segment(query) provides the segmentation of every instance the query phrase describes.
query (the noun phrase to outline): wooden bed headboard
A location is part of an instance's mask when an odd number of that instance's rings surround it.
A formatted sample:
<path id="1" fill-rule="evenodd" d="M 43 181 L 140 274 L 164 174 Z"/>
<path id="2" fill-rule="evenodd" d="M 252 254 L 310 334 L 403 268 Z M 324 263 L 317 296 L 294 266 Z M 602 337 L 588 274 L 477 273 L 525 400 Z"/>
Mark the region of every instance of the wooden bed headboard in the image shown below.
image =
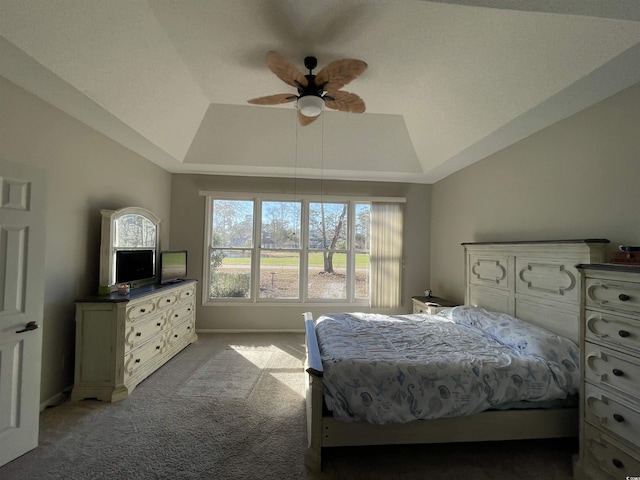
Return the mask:
<path id="1" fill-rule="evenodd" d="M 465 304 L 478 306 L 494 311 L 506 313 L 578 342 L 580 309 L 580 275 L 575 266 L 581 263 L 605 262 L 608 241 L 604 239 L 525 242 L 497 242 L 463 243 L 465 250 L 465 277 L 466 281 Z"/>

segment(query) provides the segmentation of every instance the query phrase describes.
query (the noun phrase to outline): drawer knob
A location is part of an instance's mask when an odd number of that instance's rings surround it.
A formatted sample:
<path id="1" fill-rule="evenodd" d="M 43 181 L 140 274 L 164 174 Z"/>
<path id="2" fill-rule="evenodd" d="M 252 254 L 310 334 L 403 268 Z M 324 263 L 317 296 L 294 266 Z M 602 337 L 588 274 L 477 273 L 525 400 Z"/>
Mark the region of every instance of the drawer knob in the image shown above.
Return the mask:
<path id="1" fill-rule="evenodd" d="M 614 420 L 620 423 L 624 421 L 624 417 L 622 415 L 618 414 L 613 414 L 613 416 Z"/>
<path id="2" fill-rule="evenodd" d="M 170 299 L 166 299 L 166 302 L 169 303 L 170 303 L 171 300 Z"/>
<path id="3" fill-rule="evenodd" d="M 179 336 L 176 334 L 175 333 L 174 338 L 177 338 Z"/>
<path id="4" fill-rule="evenodd" d="M 159 328 L 161 325 L 161 323 L 159 322 L 156 324 Z"/>
<path id="5" fill-rule="evenodd" d="M 156 350 L 159 350 L 161 347 L 160 346 L 156 346 Z"/>
<path id="6" fill-rule="evenodd" d="M 624 302 L 629 300 L 632 298 L 629 295 L 625 294 L 620 294 L 618 298 L 619 298 L 620 301 Z"/>
<path id="7" fill-rule="evenodd" d="M 620 468 L 619 469 L 624 467 L 624 463 L 620 460 L 615 458 L 613 460 L 612 458 L 612 463 L 616 468 Z"/>
<path id="8" fill-rule="evenodd" d="M 137 332 L 136 335 L 136 337 L 140 337 L 141 336 L 141 332 Z"/>
<path id="9" fill-rule="evenodd" d="M 612 371 L 613 375 L 619 377 L 623 376 L 624 374 L 622 370 L 616 369 L 614 368 Z"/>
<path id="10" fill-rule="evenodd" d="M 136 363 L 140 363 L 141 360 L 140 359 L 136 359 L 135 362 Z"/>
<path id="11" fill-rule="evenodd" d="M 621 337 L 625 338 L 630 336 L 630 334 L 629 332 L 624 330 L 620 330 L 618 333 L 620 337 Z"/>
<path id="12" fill-rule="evenodd" d="M 174 318 L 178 318 L 180 316 L 178 314 L 174 314 Z"/>
<path id="13" fill-rule="evenodd" d="M 141 308 L 140 311 L 141 313 L 145 313 L 146 310 L 143 308 Z"/>

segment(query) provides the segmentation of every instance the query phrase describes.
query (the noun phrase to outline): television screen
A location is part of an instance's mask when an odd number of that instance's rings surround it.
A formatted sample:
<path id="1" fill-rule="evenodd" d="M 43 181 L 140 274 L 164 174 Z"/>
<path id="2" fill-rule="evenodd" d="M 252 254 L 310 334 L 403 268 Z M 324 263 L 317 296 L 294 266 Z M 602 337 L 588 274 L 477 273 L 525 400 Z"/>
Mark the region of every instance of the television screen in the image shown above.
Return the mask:
<path id="1" fill-rule="evenodd" d="M 154 277 L 155 273 L 154 268 L 154 250 L 120 250 L 116 252 L 116 283 L 127 283 Z"/>
<path id="2" fill-rule="evenodd" d="M 187 274 L 187 253 L 186 249 L 181 251 L 165 251 L 161 252 L 160 273 L 160 282 L 161 284 L 179 281 L 185 279 Z"/>

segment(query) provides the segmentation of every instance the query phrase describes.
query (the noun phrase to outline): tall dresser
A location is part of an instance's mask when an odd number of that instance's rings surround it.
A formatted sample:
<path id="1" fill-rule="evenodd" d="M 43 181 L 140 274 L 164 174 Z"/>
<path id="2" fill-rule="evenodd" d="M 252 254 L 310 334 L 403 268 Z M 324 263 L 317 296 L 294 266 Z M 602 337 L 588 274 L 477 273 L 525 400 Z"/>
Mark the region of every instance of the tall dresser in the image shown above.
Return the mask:
<path id="1" fill-rule="evenodd" d="M 574 475 L 576 479 L 601 480 L 616 480 L 640 477 L 640 266 L 605 264 L 586 264 L 577 266 L 582 274 L 583 301 L 581 319 L 581 369 L 580 452 L 575 467 Z"/>
<path id="2" fill-rule="evenodd" d="M 137 385 L 189 344 L 197 340 L 195 329 L 195 306 L 196 280 L 186 280 L 179 283 L 167 285 L 146 285 L 133 290 L 126 297 L 115 294 L 81 299 L 76 302 L 76 342 L 75 379 L 71 400 L 91 398 L 112 402 L 126 398 Z"/>

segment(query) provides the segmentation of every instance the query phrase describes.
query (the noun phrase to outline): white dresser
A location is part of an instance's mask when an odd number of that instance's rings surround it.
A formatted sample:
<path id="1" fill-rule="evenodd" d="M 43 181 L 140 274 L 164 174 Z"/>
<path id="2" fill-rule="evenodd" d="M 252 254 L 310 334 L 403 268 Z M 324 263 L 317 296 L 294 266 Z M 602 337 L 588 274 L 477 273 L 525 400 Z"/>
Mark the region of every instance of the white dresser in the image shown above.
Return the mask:
<path id="1" fill-rule="evenodd" d="M 582 275 L 583 300 L 581 328 L 581 374 L 582 378 L 580 420 L 580 452 L 575 467 L 575 479 L 608 480 L 640 477 L 640 266 L 604 264 L 578 265 Z"/>
<path id="2" fill-rule="evenodd" d="M 148 285 L 132 290 L 130 294 L 125 296 L 114 294 L 83 299 L 76 302 L 76 338 L 75 379 L 71 401 L 92 398 L 111 402 L 125 399 L 137 385 L 189 344 L 198 340 L 195 331 L 195 312 L 196 280 L 186 280 L 180 283 L 169 285 Z"/>

